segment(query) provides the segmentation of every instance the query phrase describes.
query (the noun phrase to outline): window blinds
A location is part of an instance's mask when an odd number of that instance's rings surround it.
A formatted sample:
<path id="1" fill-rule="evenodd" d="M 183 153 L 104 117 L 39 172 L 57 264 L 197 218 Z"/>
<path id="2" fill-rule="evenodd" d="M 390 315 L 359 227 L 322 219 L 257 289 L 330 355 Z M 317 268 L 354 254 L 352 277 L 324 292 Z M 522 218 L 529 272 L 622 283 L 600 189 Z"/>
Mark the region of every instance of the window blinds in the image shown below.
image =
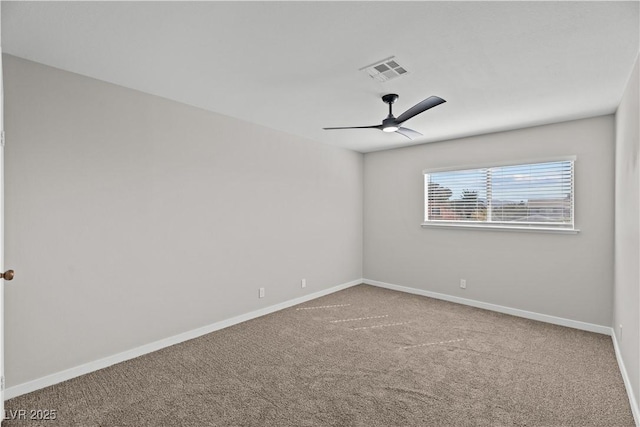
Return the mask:
<path id="1" fill-rule="evenodd" d="M 425 172 L 425 222 L 460 222 L 491 225 L 533 226 L 544 227 L 573 228 L 574 220 L 574 187 L 573 172 L 574 162 L 570 160 L 480 168 L 476 169 L 452 170 L 440 172 Z"/>

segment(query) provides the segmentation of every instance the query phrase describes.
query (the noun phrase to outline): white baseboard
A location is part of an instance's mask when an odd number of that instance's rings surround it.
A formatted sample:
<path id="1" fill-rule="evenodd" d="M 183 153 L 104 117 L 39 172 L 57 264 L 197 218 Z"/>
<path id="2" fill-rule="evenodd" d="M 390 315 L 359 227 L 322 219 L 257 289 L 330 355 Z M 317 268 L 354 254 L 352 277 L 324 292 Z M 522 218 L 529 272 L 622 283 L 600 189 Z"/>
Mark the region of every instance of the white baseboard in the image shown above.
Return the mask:
<path id="1" fill-rule="evenodd" d="M 4 392 L 4 398 L 9 399 L 59 383 L 79 376 L 105 368 L 115 364 L 147 354 L 224 328 L 265 315 L 302 303 L 354 286 L 363 283 L 363 279 L 357 279 L 330 288 L 296 298 L 277 304 L 224 320 L 202 327 L 144 345 L 110 356 L 30 381 L 7 388 Z"/>
<path id="2" fill-rule="evenodd" d="M 363 279 L 363 283 L 371 285 L 403 292 L 420 295 L 456 303 L 475 307 L 539 321 L 573 328 L 607 335 L 611 335 L 612 332 L 610 327 L 563 318 L 538 313 L 509 307 L 453 296 L 415 288 L 397 285 L 369 279 Z"/>
<path id="3" fill-rule="evenodd" d="M 611 333 L 614 348 L 617 361 L 624 383 L 626 389 L 632 412 L 635 422 L 636 426 L 640 426 L 640 409 L 638 403 L 631 385 L 630 379 L 627 372 L 624 362 L 622 358 L 619 345 L 615 334 L 612 328 Z"/>

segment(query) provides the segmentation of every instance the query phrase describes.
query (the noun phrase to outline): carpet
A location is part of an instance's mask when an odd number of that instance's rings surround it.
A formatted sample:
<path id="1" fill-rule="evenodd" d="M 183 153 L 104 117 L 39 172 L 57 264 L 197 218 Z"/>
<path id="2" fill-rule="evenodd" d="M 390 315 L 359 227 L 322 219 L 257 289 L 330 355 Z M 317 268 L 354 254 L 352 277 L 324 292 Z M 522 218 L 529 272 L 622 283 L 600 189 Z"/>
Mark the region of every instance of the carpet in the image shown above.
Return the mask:
<path id="1" fill-rule="evenodd" d="M 6 410 L 56 409 L 56 420 L 12 420 L 3 422 L 2 426 L 133 426 L 137 427 L 178 426 L 505 426 L 634 426 L 633 419 L 610 337 L 376 287 L 360 285 L 255 319 L 7 401 Z"/>

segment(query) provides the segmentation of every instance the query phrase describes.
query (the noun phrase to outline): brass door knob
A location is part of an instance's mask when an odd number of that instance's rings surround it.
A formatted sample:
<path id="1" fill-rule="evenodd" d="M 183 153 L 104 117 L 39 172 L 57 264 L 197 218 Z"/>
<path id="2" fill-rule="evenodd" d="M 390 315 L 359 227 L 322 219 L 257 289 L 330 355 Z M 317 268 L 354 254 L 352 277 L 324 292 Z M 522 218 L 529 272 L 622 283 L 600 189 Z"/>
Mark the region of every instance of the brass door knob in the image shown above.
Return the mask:
<path id="1" fill-rule="evenodd" d="M 14 271 L 12 270 L 7 270 L 6 272 L 2 273 L 0 273 L 0 278 L 2 278 L 8 281 L 12 280 L 14 277 Z"/>

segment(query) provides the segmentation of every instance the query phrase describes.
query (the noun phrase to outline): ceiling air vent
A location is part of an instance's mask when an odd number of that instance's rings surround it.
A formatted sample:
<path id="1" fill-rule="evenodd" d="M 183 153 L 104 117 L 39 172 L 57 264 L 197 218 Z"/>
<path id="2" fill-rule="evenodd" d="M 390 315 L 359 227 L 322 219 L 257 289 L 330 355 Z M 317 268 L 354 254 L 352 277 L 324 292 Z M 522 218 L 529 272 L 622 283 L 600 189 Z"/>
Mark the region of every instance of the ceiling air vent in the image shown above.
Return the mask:
<path id="1" fill-rule="evenodd" d="M 367 73 L 370 77 L 379 81 L 384 82 L 401 76 L 409 72 L 398 63 L 394 56 L 390 57 L 364 67 L 359 70 Z"/>

